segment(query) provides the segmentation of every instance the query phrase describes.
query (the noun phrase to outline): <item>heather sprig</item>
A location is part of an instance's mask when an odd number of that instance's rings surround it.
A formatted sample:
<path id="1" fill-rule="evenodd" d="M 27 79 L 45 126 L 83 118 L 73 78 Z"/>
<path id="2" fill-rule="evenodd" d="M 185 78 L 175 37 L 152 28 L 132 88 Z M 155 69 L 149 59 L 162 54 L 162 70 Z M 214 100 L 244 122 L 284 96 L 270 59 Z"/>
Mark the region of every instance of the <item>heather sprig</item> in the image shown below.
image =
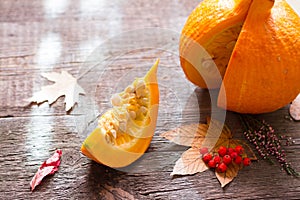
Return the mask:
<path id="1" fill-rule="evenodd" d="M 244 127 L 244 135 L 247 140 L 254 145 L 260 157 L 267 160 L 273 164 L 274 164 L 274 157 L 282 168 L 290 175 L 299 176 L 299 173 L 292 168 L 291 164 L 287 162 L 285 152 L 282 148 L 282 141 L 285 140 L 287 146 L 288 145 L 292 144 L 292 139 L 285 136 L 279 136 L 275 131 L 272 126 L 267 123 L 263 120 L 256 119 L 256 118 L 250 115 L 240 115 L 241 121 Z"/>

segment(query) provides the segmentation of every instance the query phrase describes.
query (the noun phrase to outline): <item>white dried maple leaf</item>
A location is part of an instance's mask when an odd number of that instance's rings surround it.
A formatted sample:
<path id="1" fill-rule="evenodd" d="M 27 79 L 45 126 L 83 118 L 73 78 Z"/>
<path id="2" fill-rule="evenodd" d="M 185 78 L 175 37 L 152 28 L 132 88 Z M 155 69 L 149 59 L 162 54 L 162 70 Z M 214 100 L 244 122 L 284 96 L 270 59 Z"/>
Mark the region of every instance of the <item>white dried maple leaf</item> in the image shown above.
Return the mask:
<path id="1" fill-rule="evenodd" d="M 65 96 L 64 103 L 65 101 L 65 110 L 68 111 L 79 101 L 79 94 L 85 94 L 85 93 L 82 87 L 77 83 L 77 79 L 75 78 L 70 74 L 66 71 L 63 71 L 60 73 L 53 72 L 49 73 L 42 73 L 41 75 L 51 81 L 55 82 L 55 83 L 51 85 L 43 86 L 41 90 L 37 92 L 34 93 L 32 97 L 28 99 L 29 101 L 39 103 L 37 104 L 42 103 L 48 101 L 50 105 L 51 104 L 55 102 L 59 97 L 64 96 Z"/>

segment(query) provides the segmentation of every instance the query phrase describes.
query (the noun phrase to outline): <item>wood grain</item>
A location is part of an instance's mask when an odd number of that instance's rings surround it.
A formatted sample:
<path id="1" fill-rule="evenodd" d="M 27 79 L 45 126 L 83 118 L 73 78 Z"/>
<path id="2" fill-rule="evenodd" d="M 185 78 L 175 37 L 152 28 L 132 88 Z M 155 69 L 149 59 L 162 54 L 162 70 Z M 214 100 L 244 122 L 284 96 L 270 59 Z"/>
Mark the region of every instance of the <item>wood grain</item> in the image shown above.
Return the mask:
<path id="1" fill-rule="evenodd" d="M 170 51 L 144 48 L 125 52 L 120 51 L 135 41 L 131 38 L 126 38 L 124 32 L 148 27 L 169 29 L 179 34 L 188 15 L 199 2 L 194 0 L 186 2 L 161 0 L 147 1 L 107 1 L 73 0 L 47 1 L 27 0 L 17 1 L 1 0 L 0 5 L 0 133 L 0 199 L 268 199 L 298 199 L 300 195 L 300 180 L 287 175 L 277 166 L 273 166 L 264 161 L 259 161 L 240 171 L 235 180 L 222 190 L 212 170 L 192 176 L 183 176 L 169 177 L 174 164 L 186 148 L 169 142 L 158 135 L 182 124 L 197 122 L 204 122 L 206 117 L 212 113 L 222 115 L 222 110 L 211 109 L 210 93 L 214 98 L 218 91 L 207 91 L 196 88 L 186 81 L 180 68 L 176 51 L 177 35 L 168 39 L 166 35 L 147 34 L 135 36 L 137 41 L 147 41 L 132 45 L 135 47 L 146 44 L 159 44 L 171 42 Z M 109 95 L 121 89 L 129 78 L 145 72 L 158 55 L 161 59 L 161 67 L 159 75 L 161 98 L 158 124 L 154 138 L 146 154 L 139 160 L 129 167 L 121 169 L 111 169 L 91 161 L 80 153 L 80 146 L 86 134 L 87 125 L 100 113 L 109 107 Z M 65 113 L 62 97 L 50 107 L 45 103 L 38 106 L 24 101 L 43 86 L 51 83 L 39 75 L 43 72 L 66 70 L 77 77 L 90 65 L 88 57 L 98 47 L 107 58 L 101 64 L 106 66 L 104 71 L 95 68 L 83 76 L 79 81 L 89 94 L 81 97 L 80 102 L 71 112 Z M 286 148 L 288 158 L 297 171 L 300 171 L 300 159 L 299 155 L 300 145 L 300 123 L 290 120 L 287 106 L 275 112 L 257 116 L 271 123 L 279 133 L 291 136 L 296 143 Z M 59 170 L 55 175 L 48 177 L 31 193 L 29 183 L 40 164 L 58 148 L 62 148 L 63 152 L 62 163 Z M 236 113 L 226 112 L 226 122 L 233 131 L 235 137 L 243 139 L 241 127 Z M 141 67 L 137 71 L 133 66 Z M 159 33 L 168 33 L 166 30 Z"/>

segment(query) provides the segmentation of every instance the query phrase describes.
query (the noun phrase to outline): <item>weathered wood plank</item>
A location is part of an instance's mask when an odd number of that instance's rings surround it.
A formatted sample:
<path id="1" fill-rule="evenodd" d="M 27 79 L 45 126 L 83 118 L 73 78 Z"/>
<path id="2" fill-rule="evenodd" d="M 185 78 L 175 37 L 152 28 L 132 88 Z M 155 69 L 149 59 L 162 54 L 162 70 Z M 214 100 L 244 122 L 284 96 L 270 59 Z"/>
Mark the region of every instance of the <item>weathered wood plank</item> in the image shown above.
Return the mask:
<path id="1" fill-rule="evenodd" d="M 277 167 L 269 165 L 266 161 L 255 162 L 251 167 L 241 170 L 236 180 L 223 190 L 219 186 L 218 182 L 212 172 L 208 171 L 194 176 L 179 176 L 172 179 L 169 175 L 175 162 L 186 148 L 169 143 L 158 136 L 163 128 L 159 122 L 156 134 L 148 151 L 143 158 L 128 169 L 114 170 L 90 161 L 79 153 L 79 148 L 82 140 L 80 135 L 78 135 L 74 121 L 75 116 L 38 116 L 34 117 L 22 117 L 1 119 L 1 135 L 0 172 L 1 180 L 0 193 L 3 198 L 10 196 L 19 197 L 37 198 L 41 195 L 53 198 L 66 199 L 71 196 L 75 199 L 87 197 L 98 199 L 104 194 L 111 194 L 117 198 L 122 199 L 120 195 L 128 195 L 138 199 L 184 198 L 187 195 L 192 198 L 219 199 L 236 197 L 241 199 L 254 198 L 283 198 L 296 199 L 299 194 L 299 180 L 288 176 Z M 58 173 L 46 179 L 36 192 L 30 193 L 29 182 L 38 167 L 57 147 L 63 149 L 62 164 Z M 298 131 L 296 123 L 277 117 L 277 121 L 273 121 L 276 129 L 286 131 L 290 136 L 297 137 Z M 297 139 L 296 144 L 288 148 L 287 155 L 297 169 L 300 170 L 298 166 L 299 160 L 298 154 L 299 148 L 299 140 Z M 230 116 L 230 124 L 236 124 L 235 116 Z M 283 109 L 277 112 L 279 116 L 283 114 L 287 110 Z M 240 127 L 236 127 L 236 134 L 240 137 Z"/>

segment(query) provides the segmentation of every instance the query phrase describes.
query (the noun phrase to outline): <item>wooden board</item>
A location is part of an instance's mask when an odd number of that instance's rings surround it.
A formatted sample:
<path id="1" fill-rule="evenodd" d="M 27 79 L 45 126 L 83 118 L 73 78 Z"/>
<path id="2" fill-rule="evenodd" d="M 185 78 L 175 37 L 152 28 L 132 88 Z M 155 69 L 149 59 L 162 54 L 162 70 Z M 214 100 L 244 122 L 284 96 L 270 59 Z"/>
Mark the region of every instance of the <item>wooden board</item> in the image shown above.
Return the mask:
<path id="1" fill-rule="evenodd" d="M 206 117 L 211 114 L 210 93 L 215 98 L 217 90 L 209 92 L 195 87 L 186 80 L 179 64 L 177 48 L 178 37 L 188 15 L 198 3 L 198 1 L 123 1 L 106 1 L 74 0 L 44 1 L 30 0 L 18 1 L 2 0 L 0 4 L 0 133 L 0 199 L 216 199 L 298 199 L 300 195 L 300 180 L 287 175 L 277 166 L 270 165 L 265 161 L 259 161 L 242 170 L 234 181 L 222 190 L 212 171 L 208 171 L 192 176 L 183 176 L 169 177 L 175 162 L 186 148 L 171 143 L 158 136 L 163 132 L 183 124 L 195 122 L 204 122 Z M 85 131 L 89 122 L 110 106 L 109 97 L 112 93 L 120 90 L 132 76 L 143 74 L 157 57 L 161 57 L 161 66 L 159 75 L 161 98 L 158 123 L 154 138 L 146 154 L 132 166 L 122 169 L 111 169 L 96 163 L 83 156 L 78 149 L 87 133 Z M 87 90 L 87 96 L 81 96 L 79 104 L 69 113 L 64 112 L 63 97 L 50 107 L 45 103 L 39 106 L 24 101 L 43 86 L 51 83 L 39 75 L 44 72 L 65 70 L 77 77 L 82 75 L 90 66 L 94 57 L 98 66 L 86 72 L 78 82 Z M 300 171 L 300 159 L 299 155 L 300 143 L 300 124 L 290 120 L 287 106 L 275 112 L 258 116 L 272 124 L 277 132 L 292 137 L 295 142 L 292 146 L 285 147 L 288 158 L 297 171 Z M 58 148 L 63 150 L 62 163 L 58 172 L 54 175 L 47 177 L 34 192 L 30 191 L 29 182 L 42 162 L 50 156 Z M 227 112 L 226 121 L 234 133 L 234 137 L 243 139 L 241 126 L 235 113 Z M 213 110 L 214 115 L 225 114 L 222 110 Z M 101 56 L 95 56 L 95 52 L 101 52 Z M 147 44 L 153 48 L 147 49 Z"/>

